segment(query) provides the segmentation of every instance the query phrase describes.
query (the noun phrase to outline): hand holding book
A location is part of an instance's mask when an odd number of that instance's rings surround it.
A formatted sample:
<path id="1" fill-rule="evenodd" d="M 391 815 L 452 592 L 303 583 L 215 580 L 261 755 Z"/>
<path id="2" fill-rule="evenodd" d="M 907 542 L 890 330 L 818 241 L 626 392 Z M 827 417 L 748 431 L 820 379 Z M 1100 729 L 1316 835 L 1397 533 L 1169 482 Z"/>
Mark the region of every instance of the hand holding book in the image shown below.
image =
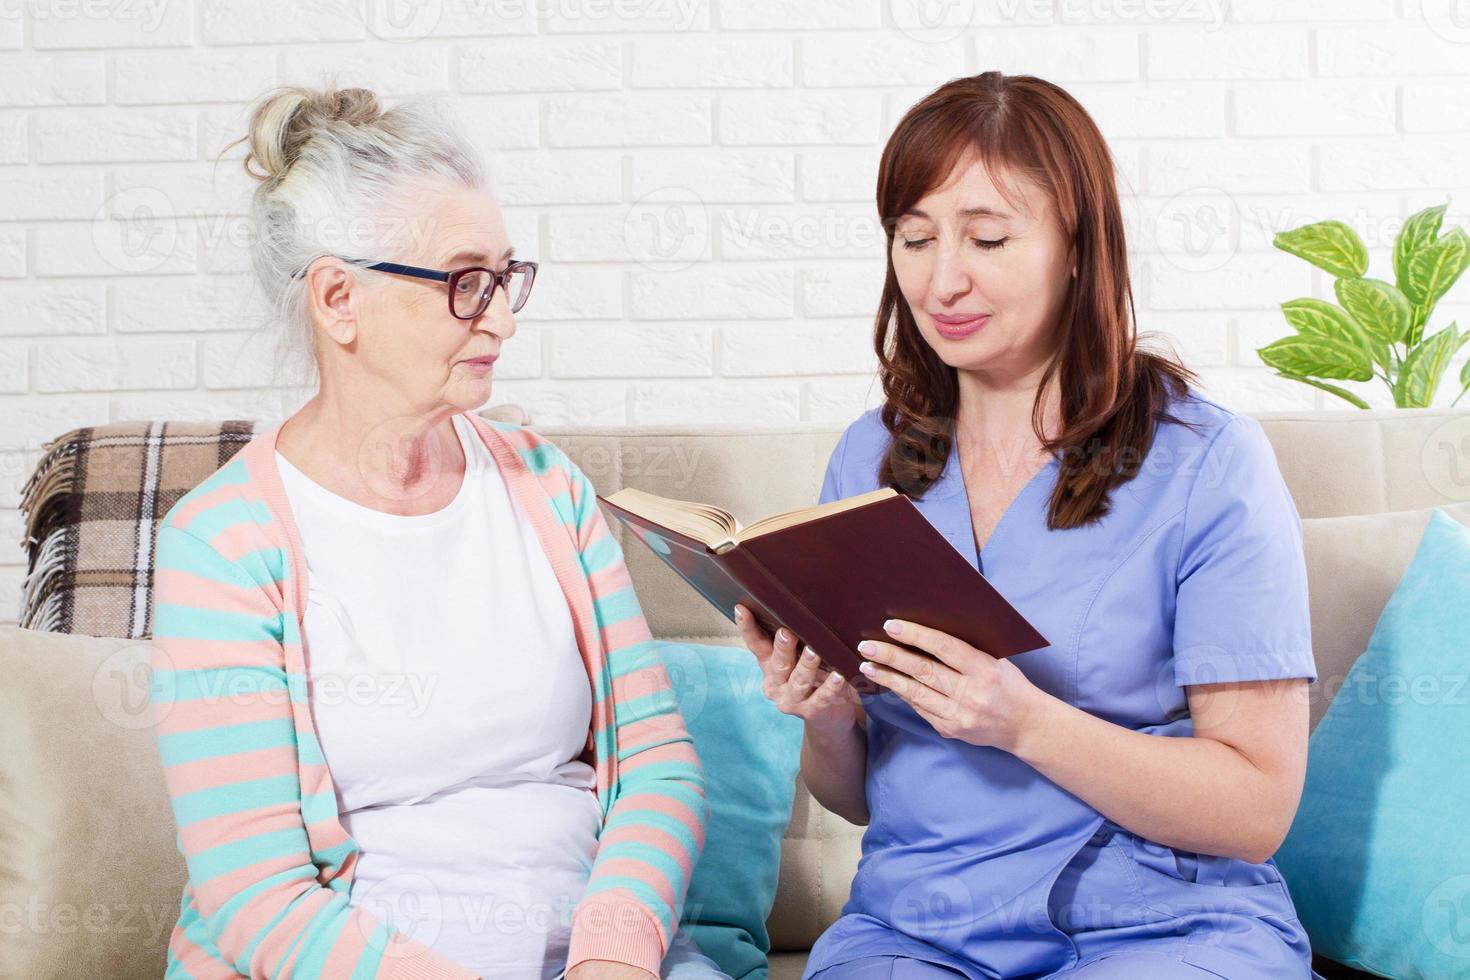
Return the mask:
<path id="1" fill-rule="evenodd" d="M 857 691 L 837 672 L 825 667 L 811 648 L 799 651 L 795 635 L 783 627 L 774 636 L 761 629 L 745 606 L 736 605 L 736 621 L 741 630 L 742 640 L 756 657 L 763 670 L 763 692 L 781 711 L 803 719 L 808 726 L 828 735 L 840 735 L 866 719 Z M 860 677 L 873 690 L 877 686 Z"/>

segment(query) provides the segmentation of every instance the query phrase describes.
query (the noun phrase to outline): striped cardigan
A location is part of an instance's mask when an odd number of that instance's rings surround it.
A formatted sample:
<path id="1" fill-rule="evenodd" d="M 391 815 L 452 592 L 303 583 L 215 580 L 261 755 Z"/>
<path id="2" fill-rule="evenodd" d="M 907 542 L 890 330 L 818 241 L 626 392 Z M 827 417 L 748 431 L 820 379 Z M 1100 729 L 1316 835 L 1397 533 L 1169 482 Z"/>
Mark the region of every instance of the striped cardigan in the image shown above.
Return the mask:
<path id="1" fill-rule="evenodd" d="M 168 953 L 167 977 L 467 978 L 476 975 L 347 901 L 359 847 L 340 825 L 335 792 L 309 712 L 301 627 L 307 599 L 307 568 L 274 455 L 280 424 L 260 434 L 168 511 L 159 528 L 155 561 L 151 699 L 159 749 L 188 876 Z M 702 850 L 708 816 L 704 775 L 663 666 L 651 655 L 653 644 L 623 560 L 586 477 L 558 447 L 525 429 L 468 414 L 533 525 L 567 600 L 593 694 L 592 722 L 583 759 L 593 766 L 604 821 L 586 892 L 574 911 L 567 968 L 589 958 L 619 961 L 657 974 L 678 924 L 693 864 Z M 384 574 L 395 573 L 385 553 Z"/>

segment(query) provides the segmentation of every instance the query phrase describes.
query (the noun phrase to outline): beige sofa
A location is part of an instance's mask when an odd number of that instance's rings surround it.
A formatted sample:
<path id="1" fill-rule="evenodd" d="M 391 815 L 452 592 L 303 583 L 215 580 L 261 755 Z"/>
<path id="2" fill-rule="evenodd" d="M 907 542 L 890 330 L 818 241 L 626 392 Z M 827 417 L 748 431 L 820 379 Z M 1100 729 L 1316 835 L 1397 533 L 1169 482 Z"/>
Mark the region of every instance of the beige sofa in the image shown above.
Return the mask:
<path id="1" fill-rule="evenodd" d="M 146 642 L 42 634 L 8 628 L 0 636 L 0 977 L 146 979 L 159 976 L 185 876 L 146 710 Z M 1302 516 L 1311 583 L 1314 638 L 1319 675 L 1312 715 L 1314 726 L 1360 651 L 1411 554 L 1433 506 L 1446 506 L 1452 516 L 1470 525 L 1470 411 L 1413 410 L 1371 412 L 1259 413 Z M 631 485 L 670 496 L 720 502 L 745 519 L 814 502 L 838 428 L 812 425 L 778 430 L 695 428 L 590 429 L 538 427 L 578 463 L 601 493 Z M 784 843 L 778 895 L 770 919 L 772 980 L 799 977 L 810 944 L 841 912 L 857 862 L 862 830 L 824 810 L 800 786 Z M 736 644 L 734 627 L 693 595 L 640 544 L 625 541 L 626 556 L 652 629 L 659 637 Z"/>

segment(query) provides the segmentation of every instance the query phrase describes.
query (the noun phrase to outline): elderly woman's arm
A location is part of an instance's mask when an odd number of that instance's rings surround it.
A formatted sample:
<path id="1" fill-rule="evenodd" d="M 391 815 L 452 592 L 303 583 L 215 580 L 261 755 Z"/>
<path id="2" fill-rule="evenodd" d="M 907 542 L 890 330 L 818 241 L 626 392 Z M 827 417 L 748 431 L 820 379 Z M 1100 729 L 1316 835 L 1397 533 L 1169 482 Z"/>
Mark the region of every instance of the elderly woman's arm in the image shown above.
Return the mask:
<path id="1" fill-rule="evenodd" d="M 272 597 L 275 574 L 260 550 L 238 561 L 225 558 L 211 542 L 232 530 L 211 519 L 208 538 L 173 525 L 171 512 L 158 531 L 154 574 L 151 702 L 161 760 L 201 928 L 184 938 L 206 950 L 212 945 L 237 973 L 252 978 L 348 976 L 458 980 L 477 976 L 391 928 L 319 881 L 304 825 L 336 814 L 334 799 L 302 798 L 297 758 L 319 756 L 319 746 L 298 743 L 289 691 L 300 693 L 300 677 L 288 679 L 282 643 L 298 629 L 294 616 L 284 615 Z M 174 950 L 191 970 L 190 950 Z"/>
<path id="2" fill-rule="evenodd" d="M 581 561 L 591 587 L 597 625 L 611 670 L 620 789 L 607 818 L 584 898 L 575 909 L 567 965 L 569 975 L 578 964 L 590 960 L 616 961 L 657 975 L 677 929 L 692 869 L 703 847 L 708 814 L 704 773 L 663 665 L 658 660 L 618 544 L 598 508 L 594 490 L 584 474 L 562 454 L 561 459 L 568 472 Z"/>

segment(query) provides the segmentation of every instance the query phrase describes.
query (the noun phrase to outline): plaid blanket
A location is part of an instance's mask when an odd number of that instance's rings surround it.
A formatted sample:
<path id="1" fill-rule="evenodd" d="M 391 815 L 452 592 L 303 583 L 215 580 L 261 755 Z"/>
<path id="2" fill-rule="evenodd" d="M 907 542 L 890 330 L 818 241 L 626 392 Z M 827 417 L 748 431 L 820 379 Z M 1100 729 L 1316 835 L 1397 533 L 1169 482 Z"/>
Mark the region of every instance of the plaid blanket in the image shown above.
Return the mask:
<path id="1" fill-rule="evenodd" d="M 177 500 L 235 455 L 265 423 L 243 420 L 198 422 L 158 421 L 124 422 L 72 430 L 49 442 L 23 489 L 20 509 L 24 518 L 23 546 L 28 554 L 18 625 L 37 630 L 126 638 L 151 637 L 151 593 L 154 544 L 159 522 Z M 519 406 L 507 403 L 480 411 L 484 417 L 527 425 L 531 420 Z"/>
<path id="2" fill-rule="evenodd" d="M 256 422 L 231 420 L 216 422 L 127 422 L 72 430 L 51 441 L 21 494 L 28 568 L 23 585 L 20 625 L 31 629 L 139 639 L 150 635 L 150 594 L 154 539 L 158 522 L 183 495 L 226 462 L 254 436 Z"/>

